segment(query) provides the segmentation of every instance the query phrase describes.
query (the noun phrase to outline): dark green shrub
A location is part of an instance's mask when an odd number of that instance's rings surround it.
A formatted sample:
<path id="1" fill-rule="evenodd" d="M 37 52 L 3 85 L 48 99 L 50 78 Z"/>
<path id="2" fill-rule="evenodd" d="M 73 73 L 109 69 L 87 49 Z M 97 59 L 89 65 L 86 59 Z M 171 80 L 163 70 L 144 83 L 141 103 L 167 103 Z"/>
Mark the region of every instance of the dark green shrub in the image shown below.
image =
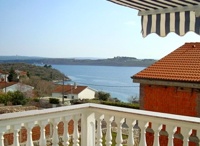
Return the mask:
<path id="1" fill-rule="evenodd" d="M 6 105 L 7 105 L 8 102 L 11 101 L 9 97 L 10 96 L 6 96 L 8 95 L 4 93 L 0 93 L 0 103 Z"/>
<path id="2" fill-rule="evenodd" d="M 40 99 L 38 98 L 33 98 L 34 103 L 35 102 L 39 102 Z"/>
<path id="3" fill-rule="evenodd" d="M 29 100 L 25 97 L 23 93 L 19 91 L 14 91 L 16 92 L 8 92 L 7 95 L 10 101 L 13 105 L 25 105 L 28 101 Z"/>
<path id="4" fill-rule="evenodd" d="M 49 103 L 54 104 L 59 104 L 59 99 L 55 98 L 49 98 Z"/>

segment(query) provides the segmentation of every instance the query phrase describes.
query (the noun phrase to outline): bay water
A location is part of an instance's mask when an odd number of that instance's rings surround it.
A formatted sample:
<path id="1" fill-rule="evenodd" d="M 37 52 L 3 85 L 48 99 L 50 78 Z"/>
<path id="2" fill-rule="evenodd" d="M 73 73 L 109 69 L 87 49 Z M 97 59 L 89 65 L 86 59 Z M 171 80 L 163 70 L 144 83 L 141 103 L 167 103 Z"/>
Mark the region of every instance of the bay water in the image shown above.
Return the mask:
<path id="1" fill-rule="evenodd" d="M 110 93 L 111 97 L 116 98 L 117 98 L 122 101 L 127 102 L 128 102 L 128 98 L 132 97 L 131 96 L 135 97 L 139 97 L 139 83 L 133 83 L 131 76 L 132 76 L 145 68 L 146 67 L 129 67 L 109 66 L 99 66 L 71 65 L 52 65 L 52 67 L 58 70 L 67 76 L 72 80 L 70 81 L 66 81 L 65 84 L 74 84 L 74 82 L 78 85 L 82 85 L 87 86 L 95 90 Z"/>

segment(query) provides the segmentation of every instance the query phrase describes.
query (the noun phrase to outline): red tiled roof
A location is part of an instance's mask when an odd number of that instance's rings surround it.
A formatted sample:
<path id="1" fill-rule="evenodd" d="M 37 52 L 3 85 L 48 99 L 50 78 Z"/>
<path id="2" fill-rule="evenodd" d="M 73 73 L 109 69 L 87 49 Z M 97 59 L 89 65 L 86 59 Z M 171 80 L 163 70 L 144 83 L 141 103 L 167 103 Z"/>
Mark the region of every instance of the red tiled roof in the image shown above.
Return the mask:
<path id="1" fill-rule="evenodd" d="M 200 82 L 200 42 L 196 42 L 198 43 L 186 43 L 182 46 L 177 49 L 147 68 L 138 73 L 131 77 L 134 79 L 149 79 L 164 80 L 179 81 L 196 82 Z"/>
<path id="2" fill-rule="evenodd" d="M 7 74 L 9 73 L 1 70 L 0 69 L 0 73 L 3 74 Z"/>
<path id="3" fill-rule="evenodd" d="M 12 85 L 17 84 L 17 82 L 0 82 L 0 89 L 2 89 L 6 87 L 8 87 Z"/>
<path id="4" fill-rule="evenodd" d="M 74 94 L 78 94 L 83 91 L 83 90 L 87 88 L 87 86 L 76 86 L 76 89 L 74 85 L 64 85 L 64 87 L 63 89 L 63 85 L 60 85 L 56 87 L 53 92 L 56 93 L 62 93 L 64 89 L 64 94 L 65 93 L 71 94 L 70 93 Z"/>
<path id="5" fill-rule="evenodd" d="M 27 75 L 27 72 L 18 70 L 15 70 L 15 73 L 19 75 L 23 76 Z"/>

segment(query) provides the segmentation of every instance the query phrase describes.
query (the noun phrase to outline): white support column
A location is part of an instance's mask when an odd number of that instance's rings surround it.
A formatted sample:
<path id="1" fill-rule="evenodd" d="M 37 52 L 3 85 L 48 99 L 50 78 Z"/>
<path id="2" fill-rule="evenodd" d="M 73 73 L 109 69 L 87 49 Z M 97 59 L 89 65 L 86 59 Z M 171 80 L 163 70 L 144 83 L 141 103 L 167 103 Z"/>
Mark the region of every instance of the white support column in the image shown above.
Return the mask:
<path id="1" fill-rule="evenodd" d="M 78 124 L 79 118 L 80 120 L 80 115 L 75 115 L 74 117 L 73 115 L 74 127 L 73 140 L 73 146 L 79 146 L 79 137 Z"/>
<path id="2" fill-rule="evenodd" d="M 27 123 L 25 126 L 27 130 L 27 140 L 26 145 L 29 146 L 34 146 L 32 138 L 32 128 L 34 127 L 35 123 L 33 122 L 29 122 L 31 123 Z"/>
<path id="3" fill-rule="evenodd" d="M 177 127 L 169 125 L 166 125 L 166 130 L 168 134 L 168 145 L 170 146 L 174 146 L 174 133 L 177 131 Z"/>
<path id="4" fill-rule="evenodd" d="M 102 114 L 95 113 L 97 114 L 95 114 L 95 118 L 97 121 L 97 127 L 96 140 L 97 138 L 96 146 L 102 146 L 102 140 L 103 142 L 102 137 L 102 120 L 104 119 L 104 115 Z"/>
<path id="5" fill-rule="evenodd" d="M 142 146 L 147 146 L 146 139 L 146 129 L 148 125 L 148 122 L 144 121 L 138 121 L 138 124 L 141 130 L 141 135 L 139 145 Z"/>
<path id="6" fill-rule="evenodd" d="M 64 130 L 63 137 L 63 145 L 65 146 L 69 146 L 69 138 L 70 140 L 69 136 L 68 127 L 69 122 L 71 119 L 71 117 L 64 117 L 62 118 L 64 125 L 63 126 Z"/>
<path id="7" fill-rule="evenodd" d="M 122 146 L 123 139 L 122 136 L 122 125 L 124 122 L 124 118 L 118 117 L 116 117 L 115 120 L 117 124 L 117 133 L 116 142 L 116 146 Z"/>
<path id="8" fill-rule="evenodd" d="M 159 134 L 162 128 L 162 124 L 159 124 L 153 123 L 152 128 L 154 131 L 154 144 L 152 145 L 156 146 L 160 146 L 160 142 L 159 141 L 160 134 Z"/>
<path id="9" fill-rule="evenodd" d="M 4 134 L 6 131 L 7 130 L 6 127 L 0 127 L 0 146 L 4 146 Z"/>
<path id="10" fill-rule="evenodd" d="M 106 146 L 111 146 L 112 144 L 112 139 L 111 126 L 112 121 L 113 123 L 114 117 L 113 116 L 107 115 L 105 116 L 105 120 L 107 124 L 106 140 Z"/>
<path id="11" fill-rule="evenodd" d="M 42 146 L 46 146 L 46 139 L 45 132 L 45 128 L 48 123 L 48 121 L 46 120 L 42 121 L 39 122 L 40 130 L 40 136 L 39 145 Z"/>
<path id="12" fill-rule="evenodd" d="M 127 143 L 128 146 L 134 146 L 135 142 L 134 139 L 133 128 L 136 123 L 136 120 L 128 119 L 126 119 L 126 122 L 129 128 L 129 133 Z"/>
<path id="13" fill-rule="evenodd" d="M 52 146 L 59 146 L 59 141 L 58 128 L 58 123 L 60 122 L 60 118 L 54 118 L 56 119 L 52 119 L 51 121 L 53 125 L 53 129 L 52 142 Z"/>
<path id="14" fill-rule="evenodd" d="M 86 110 L 87 111 L 82 112 L 81 117 L 81 146 L 95 146 L 95 116 L 94 112 Z"/>
<path id="15" fill-rule="evenodd" d="M 181 132 L 184 138 L 183 141 L 183 146 L 189 146 L 189 138 L 192 133 L 192 129 L 188 128 L 185 128 L 181 127 Z"/>
<path id="16" fill-rule="evenodd" d="M 13 145 L 16 146 L 20 146 L 19 139 L 19 132 L 21 128 L 21 125 L 14 125 L 14 129 L 13 138 L 14 138 Z"/>

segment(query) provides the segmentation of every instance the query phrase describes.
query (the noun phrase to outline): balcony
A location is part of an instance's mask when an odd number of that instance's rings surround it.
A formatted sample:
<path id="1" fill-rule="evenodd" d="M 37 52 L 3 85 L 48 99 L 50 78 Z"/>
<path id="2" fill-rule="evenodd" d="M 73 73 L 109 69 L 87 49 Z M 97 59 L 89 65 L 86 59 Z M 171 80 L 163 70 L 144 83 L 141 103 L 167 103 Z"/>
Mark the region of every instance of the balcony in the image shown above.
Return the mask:
<path id="1" fill-rule="evenodd" d="M 140 110 L 131 109 L 88 103 L 89 104 L 84 104 L 47 109 L 22 112 L 18 113 L 2 114 L 0 117 L 0 146 L 5 146 L 9 145 L 18 146 L 44 146 L 48 145 L 57 146 L 105 146 L 103 145 L 110 146 L 114 145 L 119 146 L 144 146 L 148 145 L 157 146 L 163 145 L 174 146 L 177 140 L 179 140 L 183 146 L 194 145 L 199 145 L 200 118 L 198 118 L 168 114 L 159 113 Z M 37 135 L 33 129 L 39 126 L 38 139 L 34 139 L 32 135 Z M 25 128 L 26 133 L 24 140 L 22 140 L 22 131 Z M 74 133 L 69 132 L 70 124 L 69 124 L 73 119 L 72 132 Z M 47 125 L 51 125 L 49 134 L 46 133 Z M 63 132 L 59 132 L 59 127 L 63 127 Z M 8 142 L 8 135 L 12 138 Z M 167 143 L 163 144 L 163 140 L 167 140 Z M 117 137 L 112 137 L 114 132 Z M 63 125 L 59 126 L 61 122 Z"/>

